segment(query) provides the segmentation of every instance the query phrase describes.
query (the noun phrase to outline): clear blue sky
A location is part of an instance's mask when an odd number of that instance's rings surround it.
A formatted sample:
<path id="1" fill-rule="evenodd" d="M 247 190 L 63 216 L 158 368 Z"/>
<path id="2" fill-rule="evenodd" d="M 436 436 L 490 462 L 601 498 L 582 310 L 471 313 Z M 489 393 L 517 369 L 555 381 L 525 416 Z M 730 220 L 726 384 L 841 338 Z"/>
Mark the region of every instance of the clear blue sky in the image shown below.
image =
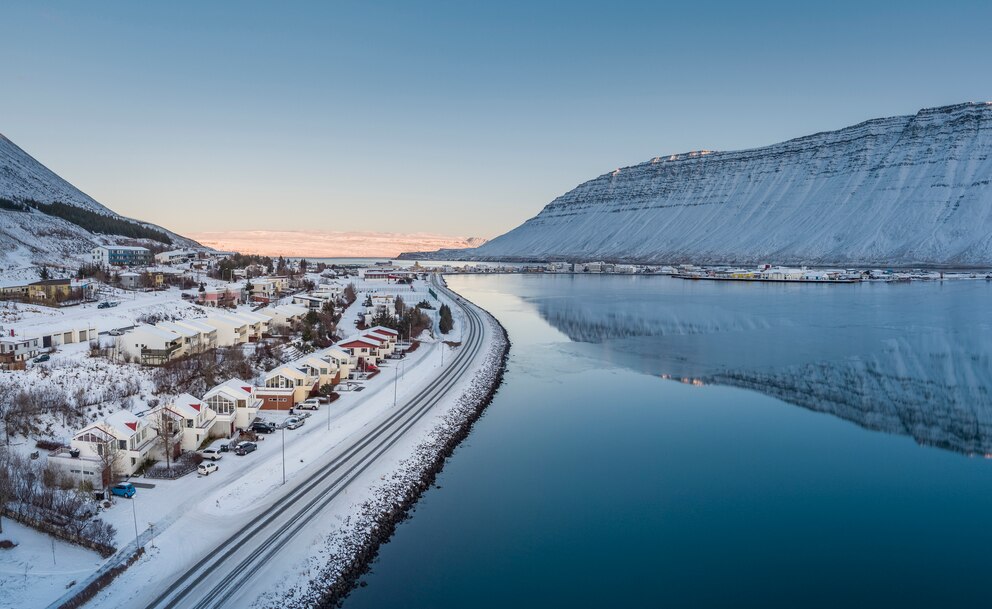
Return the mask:
<path id="1" fill-rule="evenodd" d="M 992 66 L 989 53 L 990 2 L 678 2 L 612 3 L 499 1 L 485 3 L 5 2 L 0 67 L 0 131 L 74 184 L 117 211 L 184 231 L 264 228 L 408 231 L 494 236 L 530 217 L 552 198 L 599 174 L 659 155 L 704 148 L 723 150 L 758 146 L 875 117 L 911 113 L 923 107 L 992 98 Z"/>

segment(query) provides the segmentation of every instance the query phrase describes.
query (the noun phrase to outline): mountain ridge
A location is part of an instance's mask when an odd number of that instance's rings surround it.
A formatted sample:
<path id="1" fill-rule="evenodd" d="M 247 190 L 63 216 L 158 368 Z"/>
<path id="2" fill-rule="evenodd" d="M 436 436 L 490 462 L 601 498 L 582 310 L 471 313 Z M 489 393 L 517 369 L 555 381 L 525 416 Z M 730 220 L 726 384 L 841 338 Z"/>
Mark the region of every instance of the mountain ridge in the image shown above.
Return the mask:
<path id="1" fill-rule="evenodd" d="M 8 203 L 0 207 L 0 275 L 23 274 L 38 266 L 69 267 L 87 262 L 90 250 L 96 245 L 121 243 L 181 247 L 202 247 L 199 243 L 156 225 L 120 215 L 77 188 L 36 159 L 4 135 L 0 133 L 0 198 Z M 149 235 L 164 236 L 173 243 L 165 244 L 153 238 L 139 238 L 109 233 L 90 232 L 77 218 L 66 219 L 65 211 L 73 208 L 108 218 L 107 225 L 120 227 L 122 223 L 144 227 Z"/>
<path id="2" fill-rule="evenodd" d="M 836 131 L 824 131 L 757 148 L 723 152 L 703 150 L 662 156 L 604 173 L 558 197 L 521 225 L 477 248 L 404 255 L 414 257 L 490 260 L 592 260 L 651 263 L 689 263 L 878 264 L 900 266 L 992 266 L 992 104 L 969 102 L 920 110 L 912 115 L 870 119 Z"/>

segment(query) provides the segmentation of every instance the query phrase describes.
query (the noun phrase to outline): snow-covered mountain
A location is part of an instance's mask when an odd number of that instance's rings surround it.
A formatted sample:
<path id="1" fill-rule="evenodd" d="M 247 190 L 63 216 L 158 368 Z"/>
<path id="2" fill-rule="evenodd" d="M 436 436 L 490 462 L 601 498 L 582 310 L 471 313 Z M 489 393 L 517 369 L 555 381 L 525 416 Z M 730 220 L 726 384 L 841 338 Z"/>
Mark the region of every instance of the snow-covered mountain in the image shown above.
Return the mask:
<path id="1" fill-rule="evenodd" d="M 766 147 L 733 152 L 702 151 L 659 157 L 638 165 L 621 168 L 587 182 L 551 202 L 540 213 L 517 228 L 475 249 L 434 253 L 435 258 L 526 260 L 558 259 L 651 262 L 932 265 L 992 266 L 992 103 L 968 103 L 919 111 L 914 115 L 871 120 L 837 131 L 819 133 Z"/>
<path id="2" fill-rule="evenodd" d="M 95 244 L 110 243 L 137 243 L 165 245 L 153 239 L 129 237 L 108 232 L 120 229 L 123 222 L 164 233 L 175 247 L 200 247 L 196 242 L 151 224 L 123 217 L 102 205 L 57 175 L 0 133 L 0 274 L 16 275 L 19 270 L 32 274 L 31 265 L 67 266 L 71 267 L 84 261 Z M 107 217 L 107 232 L 98 234 L 81 226 L 79 217 L 70 217 L 73 208 Z M 62 214 L 53 213 L 60 207 Z"/>

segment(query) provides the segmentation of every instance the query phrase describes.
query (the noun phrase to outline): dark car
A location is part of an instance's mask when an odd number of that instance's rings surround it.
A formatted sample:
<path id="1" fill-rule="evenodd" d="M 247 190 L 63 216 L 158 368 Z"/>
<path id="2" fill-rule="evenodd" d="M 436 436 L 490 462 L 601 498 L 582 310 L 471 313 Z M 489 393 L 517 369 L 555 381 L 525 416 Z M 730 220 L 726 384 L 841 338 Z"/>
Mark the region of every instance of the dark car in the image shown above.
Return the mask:
<path id="1" fill-rule="evenodd" d="M 268 434 L 273 433 L 276 429 L 275 425 L 271 423 L 263 421 L 255 421 L 251 426 L 250 430 L 256 433 Z"/>
<path id="2" fill-rule="evenodd" d="M 247 455 L 248 453 L 253 452 L 257 449 L 257 444 L 253 442 L 240 442 L 234 452 L 236 455 L 241 456 Z"/>
<path id="3" fill-rule="evenodd" d="M 47 354 L 42 354 L 34 359 L 33 362 L 35 363 L 39 363 L 46 362 L 50 360 L 50 356 Z"/>

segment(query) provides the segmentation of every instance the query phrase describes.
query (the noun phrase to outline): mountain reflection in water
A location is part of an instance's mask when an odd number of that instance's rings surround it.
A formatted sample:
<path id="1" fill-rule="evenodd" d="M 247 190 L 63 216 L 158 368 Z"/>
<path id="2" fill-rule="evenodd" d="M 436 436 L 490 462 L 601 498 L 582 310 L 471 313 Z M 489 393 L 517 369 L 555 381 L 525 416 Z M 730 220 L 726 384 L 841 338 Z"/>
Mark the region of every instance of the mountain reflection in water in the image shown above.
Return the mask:
<path id="1" fill-rule="evenodd" d="M 751 389 L 811 410 L 829 413 L 870 429 L 913 436 L 919 443 L 971 454 L 992 454 L 992 309 L 988 308 L 992 285 L 979 281 L 919 284 L 799 285 L 692 282 L 656 277 L 547 277 L 526 287 L 526 298 L 547 322 L 570 338 L 588 355 L 628 368 L 698 384 L 721 384 Z"/>

